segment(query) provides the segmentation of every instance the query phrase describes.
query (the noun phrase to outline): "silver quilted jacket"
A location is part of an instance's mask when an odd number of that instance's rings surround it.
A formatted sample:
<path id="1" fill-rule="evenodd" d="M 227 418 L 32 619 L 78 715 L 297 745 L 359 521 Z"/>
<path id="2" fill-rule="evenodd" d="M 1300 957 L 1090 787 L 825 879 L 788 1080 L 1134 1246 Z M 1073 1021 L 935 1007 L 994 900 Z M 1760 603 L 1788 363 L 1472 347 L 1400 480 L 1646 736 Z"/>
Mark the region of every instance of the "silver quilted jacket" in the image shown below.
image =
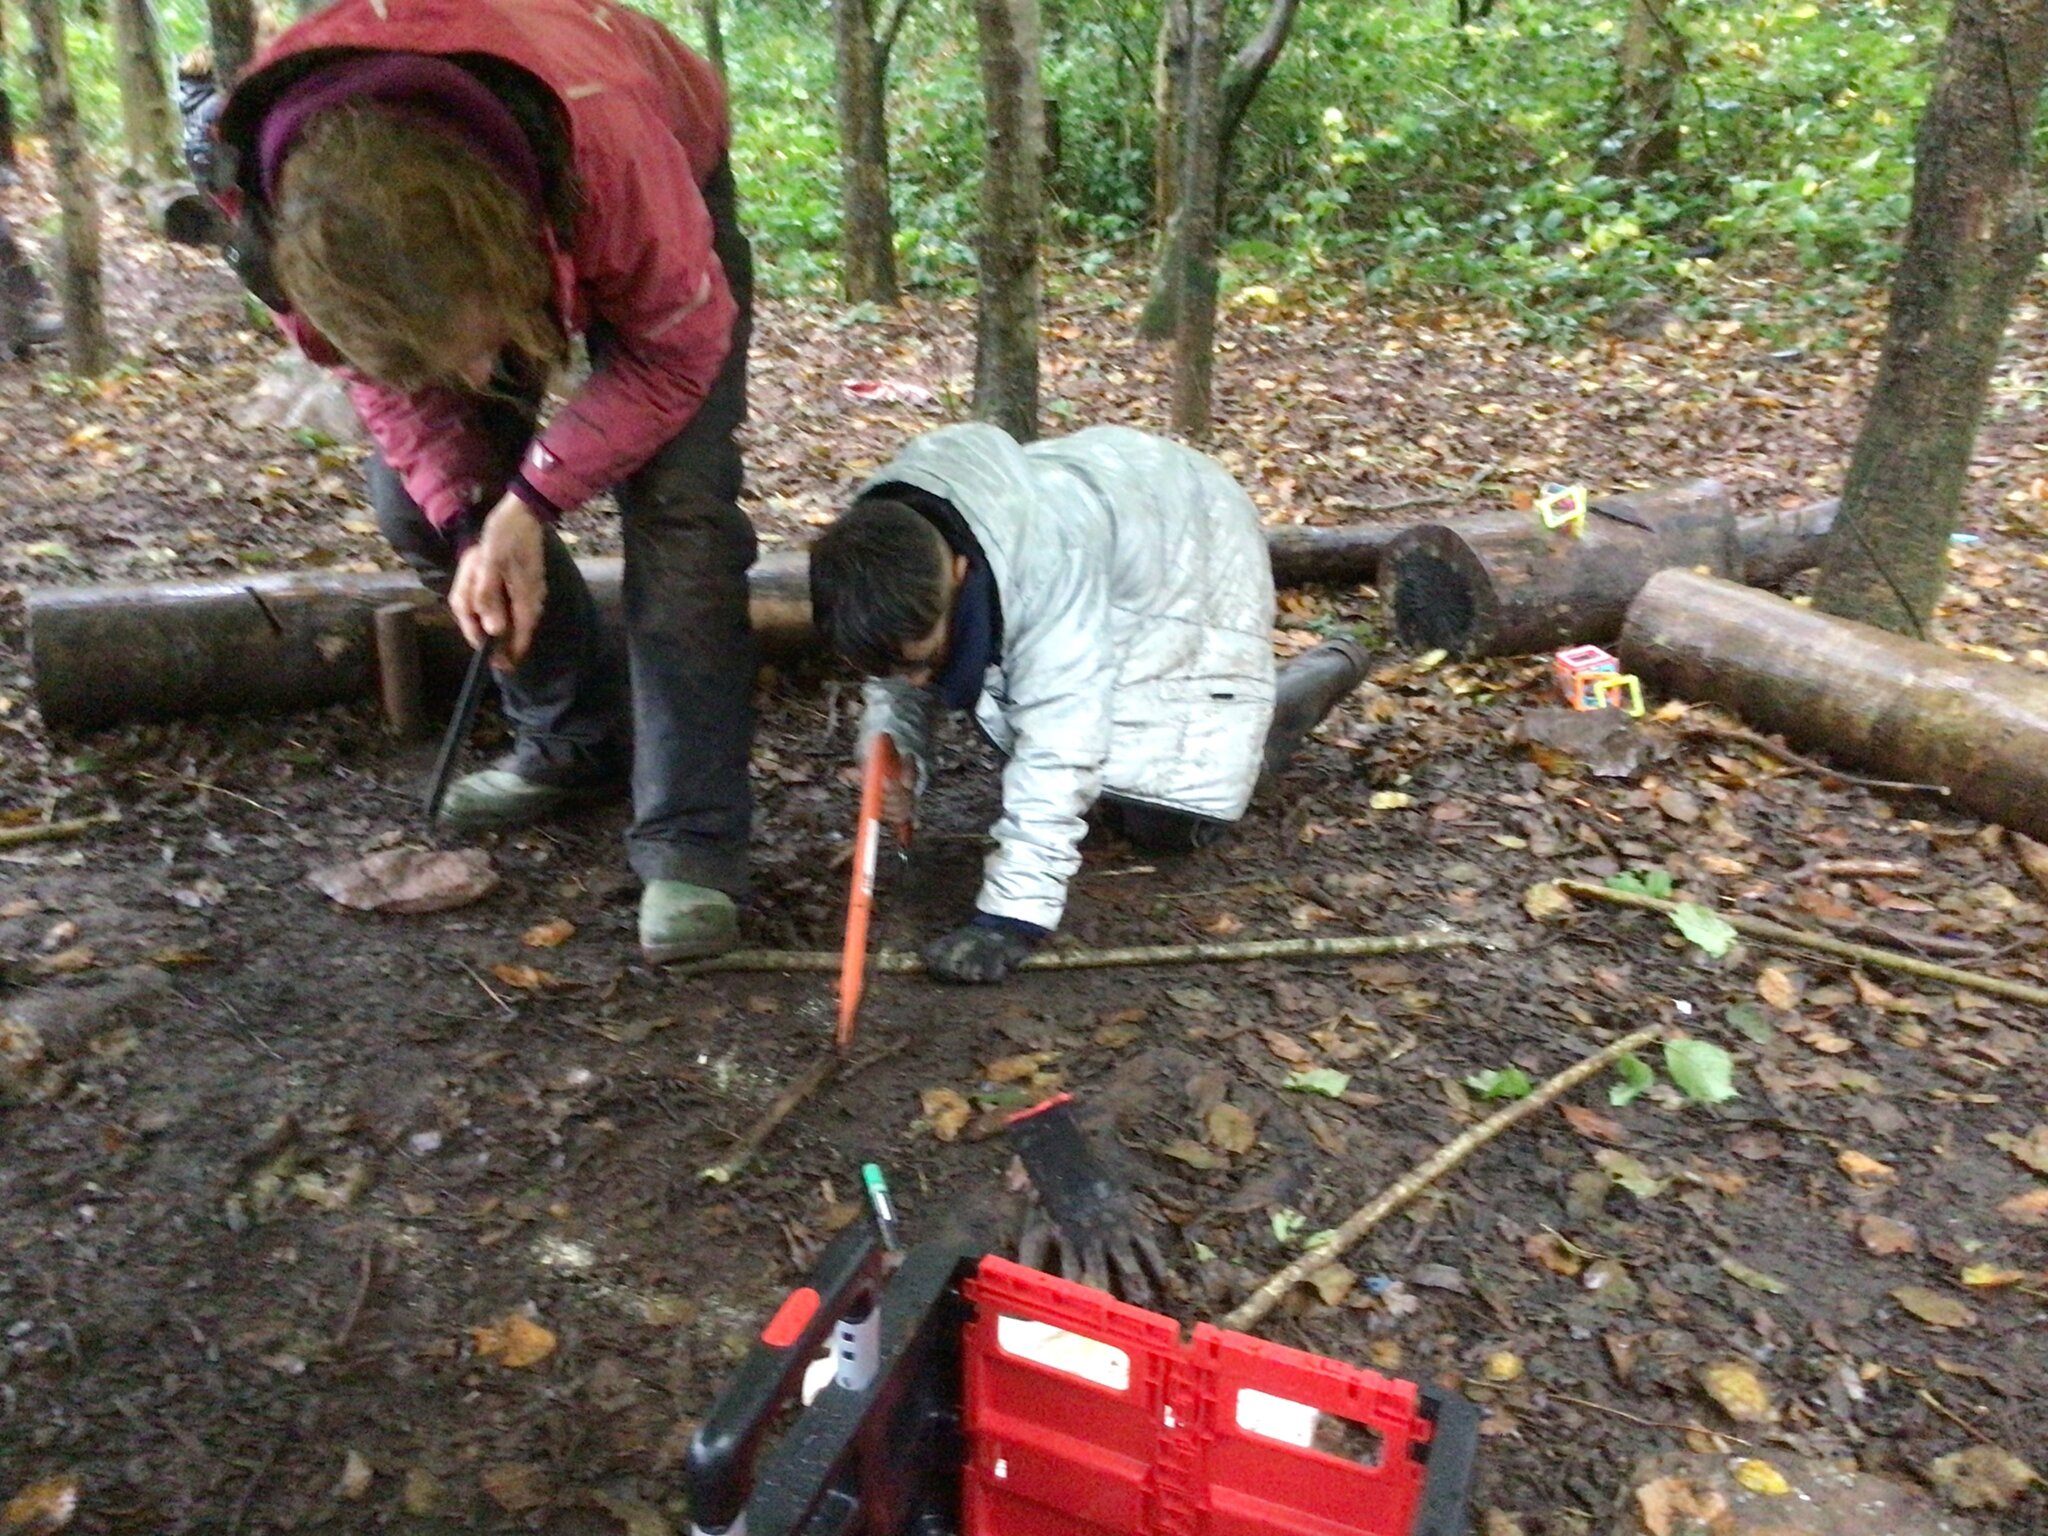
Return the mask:
<path id="1" fill-rule="evenodd" d="M 1058 926 L 1089 808 L 1105 790 L 1129 799 L 1228 821 L 1241 817 L 1254 787 L 1275 692 L 1270 633 L 1275 607 L 1269 555 L 1252 502 L 1219 464 L 1192 450 L 1131 429 L 1107 426 L 1023 447 L 993 426 L 965 423 L 915 439 L 866 486 L 904 482 L 949 500 L 973 530 L 992 568 L 1002 608 L 1002 655 L 987 673 L 975 714 L 1008 762 L 978 909 L 1051 928 Z M 923 785 L 932 694 L 897 680 L 868 683 L 862 739 L 886 730 L 915 762 Z"/>

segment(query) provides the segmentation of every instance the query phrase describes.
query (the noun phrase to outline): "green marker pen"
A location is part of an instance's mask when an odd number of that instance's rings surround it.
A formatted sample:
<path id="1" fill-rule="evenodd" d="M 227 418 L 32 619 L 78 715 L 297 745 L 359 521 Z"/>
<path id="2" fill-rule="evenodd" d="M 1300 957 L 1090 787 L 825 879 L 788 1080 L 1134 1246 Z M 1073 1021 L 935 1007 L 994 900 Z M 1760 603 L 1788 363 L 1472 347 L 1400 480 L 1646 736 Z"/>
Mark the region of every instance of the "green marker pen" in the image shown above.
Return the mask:
<path id="1" fill-rule="evenodd" d="M 896 1217 L 885 1178 L 879 1164 L 867 1163 L 861 1166 L 861 1178 L 875 1216 L 885 1248 L 891 1252 L 901 1251 L 896 1231 Z"/>

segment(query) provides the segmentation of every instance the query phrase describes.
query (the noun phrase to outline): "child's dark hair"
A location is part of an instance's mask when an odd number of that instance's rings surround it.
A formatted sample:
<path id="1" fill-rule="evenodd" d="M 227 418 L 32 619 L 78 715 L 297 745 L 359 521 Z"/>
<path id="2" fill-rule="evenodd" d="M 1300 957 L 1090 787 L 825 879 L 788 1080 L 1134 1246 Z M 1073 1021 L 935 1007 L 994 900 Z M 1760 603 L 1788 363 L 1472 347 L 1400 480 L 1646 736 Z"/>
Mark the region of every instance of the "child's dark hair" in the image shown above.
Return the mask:
<path id="1" fill-rule="evenodd" d="M 884 496 L 860 500 L 811 545 L 809 568 L 813 623 L 830 651 L 863 675 L 883 675 L 897 668 L 903 646 L 928 636 L 944 616 L 947 600 L 946 565 L 949 546 L 937 528 L 913 508 Z"/>

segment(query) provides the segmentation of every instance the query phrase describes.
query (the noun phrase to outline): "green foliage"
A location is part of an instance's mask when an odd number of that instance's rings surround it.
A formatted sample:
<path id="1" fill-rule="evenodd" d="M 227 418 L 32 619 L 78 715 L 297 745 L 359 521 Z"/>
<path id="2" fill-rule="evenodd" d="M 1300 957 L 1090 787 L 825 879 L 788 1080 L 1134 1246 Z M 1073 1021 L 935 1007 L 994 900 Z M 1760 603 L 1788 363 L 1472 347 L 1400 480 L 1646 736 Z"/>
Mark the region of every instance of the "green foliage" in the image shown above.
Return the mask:
<path id="1" fill-rule="evenodd" d="M 1737 930 L 1717 913 L 1696 903 L 1679 903 L 1671 913 L 1671 922 L 1687 940 L 1714 958 L 1724 957 L 1740 939 Z"/>
<path id="2" fill-rule="evenodd" d="M 1611 1106 L 1622 1107 L 1628 1105 L 1655 1084 L 1655 1071 L 1632 1051 L 1619 1057 L 1614 1065 L 1618 1081 L 1610 1086 L 1608 1096 Z"/>
<path id="3" fill-rule="evenodd" d="M 1535 336 L 1561 336 L 1648 297 L 1695 318 L 1735 318 L 1816 331 L 1887 272 L 1910 195 L 1912 138 L 1944 12 L 1899 0 L 1666 0 L 1663 10 L 1689 42 L 1675 110 L 1683 141 L 1675 168 L 1630 182 L 1611 167 L 1623 0 L 1508 0 L 1485 22 L 1456 30 L 1447 0 L 1303 6 L 1291 40 L 1233 143 L 1226 280 L 1318 294 L 1486 303 L 1509 311 Z M 839 215 L 830 0 L 749 0 L 724 7 L 745 211 L 770 291 L 823 294 L 835 285 Z M 1061 144 L 1049 181 L 1055 237 L 1084 272 L 1149 257 L 1153 218 L 1152 67 L 1159 0 L 1055 0 L 1046 7 L 1046 81 Z M 963 288 L 971 281 L 983 120 L 972 11 L 965 0 L 912 0 L 888 81 L 893 186 L 904 280 Z M 112 142 L 118 123 L 109 29 L 73 18 L 72 39 L 81 110 L 94 132 Z M 198 0 L 163 0 L 169 58 L 203 40 L 205 14 Z M 17 20 L 5 79 L 23 118 L 34 117 Z M 696 37 L 695 9 L 679 0 L 642 1 L 686 37 Z M 1264 6 L 1233 6 L 1240 42 Z M 1795 267 L 1797 284 L 1759 283 Z"/>
<path id="4" fill-rule="evenodd" d="M 1525 1072 L 1516 1066 L 1503 1069 L 1490 1069 L 1470 1075 L 1463 1080 L 1466 1087 L 1482 1098 L 1515 1100 L 1527 1097 L 1534 1090 L 1534 1085 Z"/>
<path id="5" fill-rule="evenodd" d="M 1728 1051 L 1710 1042 L 1692 1038 L 1678 1038 L 1665 1041 L 1664 1058 L 1666 1071 L 1675 1085 L 1695 1102 L 1712 1104 L 1738 1096 L 1732 1082 L 1733 1060 Z"/>
<path id="6" fill-rule="evenodd" d="M 1641 895 L 1659 899 L 1669 899 L 1674 890 L 1673 879 L 1667 871 L 1659 869 L 1648 869 L 1640 872 L 1627 871 L 1608 877 L 1604 882 L 1606 888 L 1620 892 Z"/>

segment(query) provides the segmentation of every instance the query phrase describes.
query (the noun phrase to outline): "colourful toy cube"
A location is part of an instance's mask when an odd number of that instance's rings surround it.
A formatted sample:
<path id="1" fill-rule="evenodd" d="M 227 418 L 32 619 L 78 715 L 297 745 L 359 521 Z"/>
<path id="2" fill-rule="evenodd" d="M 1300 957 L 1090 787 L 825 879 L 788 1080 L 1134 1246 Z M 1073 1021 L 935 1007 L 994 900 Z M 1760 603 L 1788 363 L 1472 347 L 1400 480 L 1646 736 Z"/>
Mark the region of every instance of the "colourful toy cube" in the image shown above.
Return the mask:
<path id="1" fill-rule="evenodd" d="M 1598 646 L 1588 644 L 1558 652 L 1553 660 L 1553 670 L 1560 692 L 1567 703 L 1578 710 L 1602 707 L 1602 700 L 1596 688 L 1597 679 L 1619 675 L 1619 664 L 1615 657 Z"/>
<path id="2" fill-rule="evenodd" d="M 1583 536 L 1588 501 L 1586 489 L 1580 485 L 1546 484 L 1537 498 L 1536 507 L 1540 519 L 1546 528 L 1569 527 L 1574 537 Z"/>

